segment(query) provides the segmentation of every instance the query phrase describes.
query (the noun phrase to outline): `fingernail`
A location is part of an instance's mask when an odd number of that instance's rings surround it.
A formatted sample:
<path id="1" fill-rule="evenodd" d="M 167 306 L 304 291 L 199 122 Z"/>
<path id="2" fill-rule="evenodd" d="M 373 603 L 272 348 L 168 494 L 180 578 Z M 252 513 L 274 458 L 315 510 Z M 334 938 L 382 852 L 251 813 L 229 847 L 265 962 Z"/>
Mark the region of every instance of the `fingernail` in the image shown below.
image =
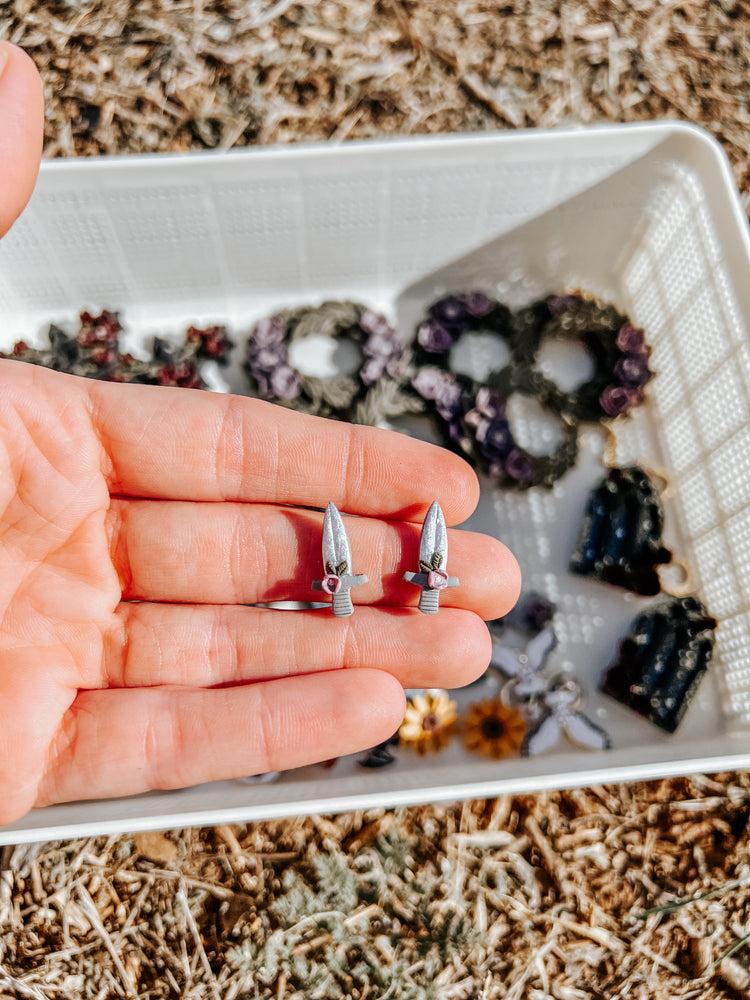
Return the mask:
<path id="1" fill-rule="evenodd" d="M 4 46 L 0 46 L 0 77 L 5 69 L 9 60 L 9 53 L 8 49 Z"/>

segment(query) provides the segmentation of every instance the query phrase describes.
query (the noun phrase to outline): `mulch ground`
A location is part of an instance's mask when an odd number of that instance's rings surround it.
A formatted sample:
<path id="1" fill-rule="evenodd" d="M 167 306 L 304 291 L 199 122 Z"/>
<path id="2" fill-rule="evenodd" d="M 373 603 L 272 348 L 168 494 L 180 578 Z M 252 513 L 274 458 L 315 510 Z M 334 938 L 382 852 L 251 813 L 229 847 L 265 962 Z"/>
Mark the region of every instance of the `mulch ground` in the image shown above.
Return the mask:
<path id="1" fill-rule="evenodd" d="M 750 808 L 750 775 L 731 774 L 396 810 L 378 810 L 242 825 L 6 847 L 0 877 L 0 997 L 260 998 L 335 998 L 425 1000 L 476 998 L 515 1000 L 730 998 L 750 995 L 750 977 L 743 948 L 750 922 L 750 872 L 747 831 Z"/>
<path id="2" fill-rule="evenodd" d="M 750 805 L 750 775 L 733 773 L 480 802 L 5 848 L 0 866 L 0 997 L 354 998 L 360 1000 L 479 998 L 582 1000 L 589 998 L 729 998 L 750 996 L 750 869 L 747 822 Z M 701 124 L 718 138 L 729 155 L 745 204 L 750 204 L 750 5 L 748 0 L 560 2 L 405 0 L 89 0 L 87 5 L 67 0 L 0 0 L 0 36 L 25 46 L 44 76 L 48 113 L 45 153 L 48 157 L 216 148 L 269 143 L 677 117 Z"/>

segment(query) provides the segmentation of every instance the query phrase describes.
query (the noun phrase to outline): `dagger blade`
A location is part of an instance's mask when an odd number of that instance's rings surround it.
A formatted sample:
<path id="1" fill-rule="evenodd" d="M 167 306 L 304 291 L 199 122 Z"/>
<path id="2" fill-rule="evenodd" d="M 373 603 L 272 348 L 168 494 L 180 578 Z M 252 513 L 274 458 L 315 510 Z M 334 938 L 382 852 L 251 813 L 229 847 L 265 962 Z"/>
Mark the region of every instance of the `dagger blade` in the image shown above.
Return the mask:
<path id="1" fill-rule="evenodd" d="M 335 505 L 329 501 L 324 520 L 322 547 L 324 565 L 331 563 L 335 568 L 345 562 L 349 573 L 352 573 L 351 556 L 351 551 L 347 533 L 340 515 Z"/>
<path id="2" fill-rule="evenodd" d="M 448 550 L 447 532 L 443 512 L 438 502 L 434 501 L 429 509 L 424 522 L 420 538 L 419 560 L 431 565 L 433 554 L 437 551 L 442 557 L 441 566 L 444 570 L 447 564 Z"/>

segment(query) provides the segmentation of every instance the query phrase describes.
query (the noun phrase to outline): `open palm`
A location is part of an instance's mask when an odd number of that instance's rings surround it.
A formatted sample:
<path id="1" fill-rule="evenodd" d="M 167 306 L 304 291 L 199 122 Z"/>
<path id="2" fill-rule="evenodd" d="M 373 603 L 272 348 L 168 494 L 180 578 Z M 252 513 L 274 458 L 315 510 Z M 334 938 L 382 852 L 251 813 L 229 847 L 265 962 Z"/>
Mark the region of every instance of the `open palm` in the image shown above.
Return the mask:
<path id="1" fill-rule="evenodd" d="M 462 586 L 445 592 L 437 619 L 418 614 L 414 592 L 401 576 L 417 562 L 420 522 L 433 499 L 439 499 L 449 524 L 463 521 L 477 503 L 478 487 L 472 471 L 456 456 L 402 436 L 296 414 L 261 401 L 189 390 L 92 382 L 11 361 L 0 361 L 0 789 L 0 824 L 18 818 L 35 805 L 84 797 L 112 796 L 291 767 L 372 746 L 393 734 L 404 714 L 403 686 L 457 686 L 472 680 L 487 664 L 491 645 L 482 619 L 506 613 L 518 593 L 516 561 L 499 542 L 465 532 L 451 532 L 449 567 Z M 10 57 L 0 80 L 0 181 L 0 233 L 12 223 L 30 193 L 39 160 L 38 81 L 23 54 L 0 42 Z M 355 570 L 370 579 L 354 593 L 360 603 L 351 619 L 335 619 L 328 610 L 286 611 L 250 606 L 275 600 L 313 600 L 310 582 L 321 575 L 321 511 L 330 500 L 346 513 Z M 3 108 L 12 91 L 16 113 L 4 129 Z M 18 117 L 19 100 L 29 114 Z"/>

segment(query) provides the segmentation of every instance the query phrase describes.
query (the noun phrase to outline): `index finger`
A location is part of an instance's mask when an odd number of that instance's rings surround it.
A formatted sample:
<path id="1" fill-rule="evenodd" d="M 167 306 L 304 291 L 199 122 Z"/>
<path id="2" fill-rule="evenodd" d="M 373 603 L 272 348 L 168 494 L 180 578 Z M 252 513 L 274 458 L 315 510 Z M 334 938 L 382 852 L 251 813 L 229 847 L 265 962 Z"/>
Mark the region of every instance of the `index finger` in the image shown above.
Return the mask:
<path id="1" fill-rule="evenodd" d="M 478 480 L 466 461 L 444 449 L 394 432 L 306 415 L 257 399 L 178 388 L 91 382 L 88 389 L 95 425 L 107 455 L 109 492 L 125 496 L 210 501 L 244 501 L 325 507 L 330 501 L 349 513 L 415 520 L 423 515 L 433 500 L 439 500 L 448 524 L 460 523 L 472 513 L 479 496 Z"/>

